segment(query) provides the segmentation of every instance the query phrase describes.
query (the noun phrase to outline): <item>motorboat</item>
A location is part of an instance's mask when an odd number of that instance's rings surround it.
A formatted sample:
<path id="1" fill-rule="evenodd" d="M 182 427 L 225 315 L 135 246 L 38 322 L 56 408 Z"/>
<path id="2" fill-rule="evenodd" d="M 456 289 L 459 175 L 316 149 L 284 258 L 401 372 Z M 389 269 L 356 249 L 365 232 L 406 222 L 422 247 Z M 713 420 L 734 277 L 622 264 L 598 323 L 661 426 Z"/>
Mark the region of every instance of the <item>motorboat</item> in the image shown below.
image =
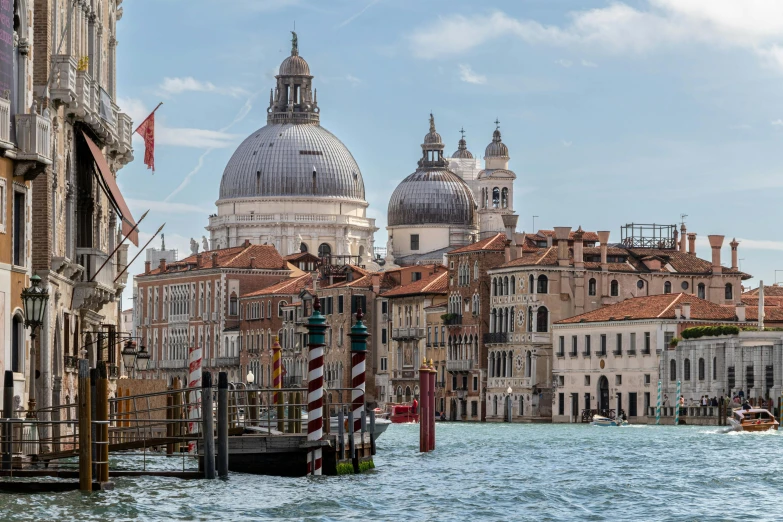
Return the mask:
<path id="1" fill-rule="evenodd" d="M 617 419 L 613 419 L 611 418 L 598 415 L 594 415 L 593 418 L 592 425 L 601 427 L 618 426 L 627 426 L 629 422 L 622 420 L 618 423 Z"/>
<path id="2" fill-rule="evenodd" d="M 732 415 L 727 418 L 729 424 L 733 431 L 742 431 L 755 432 L 771 430 L 778 430 L 779 423 L 775 418 L 768 410 L 761 408 L 755 408 L 745 409 L 739 408 L 733 410 Z"/>
<path id="3" fill-rule="evenodd" d="M 398 404 L 392 406 L 389 418 L 392 423 L 419 423 L 419 416 L 414 405 L 402 405 Z"/>
<path id="4" fill-rule="evenodd" d="M 377 440 L 380 435 L 384 433 L 388 426 L 392 424 L 391 420 L 376 417 L 375 422 L 375 430 L 373 436 L 373 440 Z M 330 429 L 332 433 L 337 433 L 339 425 L 339 418 L 333 415 L 330 419 Z M 367 415 L 366 422 L 366 430 L 369 431 L 370 427 L 370 419 Z M 344 426 L 347 427 L 347 416 L 344 416 Z"/>

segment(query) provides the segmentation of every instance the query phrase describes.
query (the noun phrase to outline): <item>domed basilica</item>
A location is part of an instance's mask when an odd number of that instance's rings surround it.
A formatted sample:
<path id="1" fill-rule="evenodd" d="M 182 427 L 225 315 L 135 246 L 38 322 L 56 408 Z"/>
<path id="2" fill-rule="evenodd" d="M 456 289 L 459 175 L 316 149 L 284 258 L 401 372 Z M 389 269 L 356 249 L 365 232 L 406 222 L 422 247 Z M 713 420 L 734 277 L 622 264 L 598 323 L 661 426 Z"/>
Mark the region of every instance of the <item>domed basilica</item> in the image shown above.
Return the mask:
<path id="1" fill-rule="evenodd" d="M 210 217 L 208 228 L 212 249 L 241 245 L 246 239 L 255 244 L 273 244 L 282 255 L 305 251 L 318 255 L 358 255 L 363 263 L 370 261 L 373 250 L 373 234 L 377 229 L 373 220 L 366 217 L 367 204 L 361 171 L 349 150 L 339 139 L 320 125 L 320 111 L 309 65 L 298 53 L 297 37 L 294 32 L 291 54 L 280 64 L 276 87 L 270 92 L 267 125 L 250 135 L 236 150 L 225 168 L 221 182 L 216 214 Z"/>
<path id="2" fill-rule="evenodd" d="M 421 145 L 423 156 L 418 163 L 418 168 L 398 185 L 391 197 L 388 208 L 388 234 L 386 267 L 443 262 L 443 255 L 453 249 L 505 231 L 502 219 L 503 214 L 513 214 L 513 183 L 517 176 L 508 169 L 509 154 L 507 146 L 502 142 L 499 126 L 494 131 L 492 141 L 485 150 L 485 168 L 481 169 L 480 163 L 467 148 L 463 133 L 456 150 L 449 159 L 443 156 L 444 144 L 435 127 L 434 117 L 430 114 L 430 128 Z"/>

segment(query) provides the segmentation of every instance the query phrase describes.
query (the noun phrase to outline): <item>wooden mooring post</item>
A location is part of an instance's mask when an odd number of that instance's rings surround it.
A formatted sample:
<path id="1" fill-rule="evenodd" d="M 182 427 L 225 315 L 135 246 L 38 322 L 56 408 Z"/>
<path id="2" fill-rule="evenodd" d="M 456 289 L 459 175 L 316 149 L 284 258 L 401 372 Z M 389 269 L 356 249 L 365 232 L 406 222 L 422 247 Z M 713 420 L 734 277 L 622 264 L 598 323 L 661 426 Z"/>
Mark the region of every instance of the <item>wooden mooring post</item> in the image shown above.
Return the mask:
<path id="1" fill-rule="evenodd" d="M 13 371 L 6 370 L 4 376 L 3 418 L 8 420 L 3 423 L 3 434 L 5 441 L 2 457 L 2 469 L 7 470 L 12 469 L 13 441 L 13 423 L 9 420 L 13 418 Z"/>
<path id="2" fill-rule="evenodd" d="M 173 412 L 173 434 L 176 438 L 181 435 L 182 426 L 182 422 L 179 422 L 183 419 L 182 412 L 182 403 L 181 382 L 179 378 L 175 376 L 172 386 L 174 392 L 172 397 L 173 405 L 172 414 Z M 178 454 L 180 451 L 180 442 L 173 443 L 173 452 Z"/>
<path id="3" fill-rule="evenodd" d="M 166 395 L 166 434 L 167 438 L 172 438 L 174 435 L 173 410 L 174 401 L 172 392 Z M 174 447 L 173 443 L 168 443 L 166 446 L 166 455 L 173 455 L 174 451 Z M 171 391 L 172 387 L 170 385 L 167 390 Z"/>
<path id="4" fill-rule="evenodd" d="M 101 484 L 109 482 L 109 407 L 108 392 L 109 394 L 107 369 L 105 361 L 99 361 L 97 372 L 98 379 L 96 385 L 96 422 L 92 423 L 96 426 L 96 432 L 97 436 L 95 440 L 97 459 L 97 479 Z"/>
<path id="5" fill-rule="evenodd" d="M 218 463 L 218 476 L 223 477 L 228 477 L 229 456 L 228 441 L 228 410 L 229 406 L 228 393 L 228 377 L 226 372 L 219 372 L 218 377 L 218 408 L 217 412 L 218 420 L 218 428 L 217 432 L 218 444 L 217 453 Z"/>
<path id="6" fill-rule="evenodd" d="M 212 384 L 212 377 L 211 372 L 205 371 L 202 375 L 202 426 L 203 430 L 204 462 L 204 470 L 205 478 L 212 479 L 216 478 L 215 467 L 215 443 L 214 432 L 213 409 Z"/>
<path id="7" fill-rule="evenodd" d="M 79 359 L 78 380 L 78 393 L 79 401 L 78 405 L 79 425 L 79 482 L 81 491 L 92 491 L 92 455 L 91 450 L 92 446 L 91 431 L 91 399 L 90 372 L 87 359 Z"/>

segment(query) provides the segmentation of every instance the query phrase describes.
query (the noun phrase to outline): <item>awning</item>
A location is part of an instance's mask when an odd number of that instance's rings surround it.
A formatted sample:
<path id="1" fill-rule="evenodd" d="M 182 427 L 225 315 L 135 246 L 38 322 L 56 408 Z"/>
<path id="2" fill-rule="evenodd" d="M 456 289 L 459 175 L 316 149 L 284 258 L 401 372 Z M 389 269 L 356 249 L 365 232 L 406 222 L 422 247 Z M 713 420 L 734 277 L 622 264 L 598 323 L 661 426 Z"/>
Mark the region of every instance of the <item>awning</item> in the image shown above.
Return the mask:
<path id="1" fill-rule="evenodd" d="M 131 231 L 136 224 L 116 182 L 115 178 L 101 150 L 87 134 L 81 131 L 88 145 L 98 169 L 100 175 L 109 191 L 109 195 L 114 202 L 121 215 L 122 221 L 122 232 L 137 248 L 139 244 L 138 237 L 138 230 Z"/>

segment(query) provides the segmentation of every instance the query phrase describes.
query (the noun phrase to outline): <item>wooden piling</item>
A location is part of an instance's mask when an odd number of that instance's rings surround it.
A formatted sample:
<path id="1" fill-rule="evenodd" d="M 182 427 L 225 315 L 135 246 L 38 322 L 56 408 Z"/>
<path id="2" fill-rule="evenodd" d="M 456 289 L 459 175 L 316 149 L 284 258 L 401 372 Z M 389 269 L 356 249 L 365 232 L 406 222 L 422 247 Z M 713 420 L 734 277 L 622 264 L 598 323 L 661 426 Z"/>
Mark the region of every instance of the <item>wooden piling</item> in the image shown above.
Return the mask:
<path id="1" fill-rule="evenodd" d="M 248 410 L 247 414 L 250 426 L 254 426 L 257 424 L 258 416 L 258 392 L 253 390 L 248 392 Z"/>
<path id="2" fill-rule="evenodd" d="M 91 450 L 92 446 L 91 431 L 91 399 L 90 372 L 87 359 L 79 359 L 78 380 L 78 393 L 79 401 L 78 405 L 79 425 L 79 479 L 81 491 L 92 491 L 92 455 Z"/>
<path id="3" fill-rule="evenodd" d="M 12 458 L 13 448 L 12 450 L 13 425 L 10 421 L 13 417 L 13 372 L 10 370 L 6 370 L 4 376 L 3 416 L 3 418 L 10 420 L 3 423 L 3 435 L 5 442 L 3 449 L 2 464 L 2 469 L 10 470 L 12 466 Z"/>
<path id="4" fill-rule="evenodd" d="M 228 477 L 229 456 L 228 449 L 228 409 L 229 405 L 228 388 L 228 377 L 226 372 L 219 372 L 218 379 L 218 407 L 217 411 L 218 423 L 217 437 L 218 439 L 217 460 L 218 476 L 223 477 Z"/>
<path id="5" fill-rule="evenodd" d="M 369 410 L 370 426 L 370 437 L 371 451 L 371 455 L 375 455 L 376 453 L 375 436 L 374 438 L 375 432 L 375 428 L 376 416 L 374 410 Z"/>
<path id="6" fill-rule="evenodd" d="M 338 413 L 338 419 L 339 455 L 340 460 L 345 460 L 345 445 L 344 432 L 345 434 L 344 425 L 344 413 L 342 407 Z"/>
<path id="7" fill-rule="evenodd" d="M 99 361 L 97 370 L 98 377 L 96 385 L 96 420 L 101 423 L 96 425 L 96 430 L 97 438 L 96 453 L 98 457 L 97 474 L 97 480 L 101 483 L 105 483 L 109 481 L 109 447 L 108 436 L 109 432 L 108 419 L 109 415 L 108 384 L 108 375 L 105 361 Z"/>
<path id="8" fill-rule="evenodd" d="M 349 457 L 353 463 L 354 473 L 359 473 L 358 459 L 357 457 L 355 443 L 355 432 L 353 431 L 354 423 L 353 409 L 349 409 L 348 414 L 348 428 L 347 432 L 349 439 Z"/>
<path id="9" fill-rule="evenodd" d="M 215 471 L 215 445 L 214 430 L 212 386 L 212 377 L 211 372 L 205 371 L 202 375 L 202 387 L 201 391 L 202 395 L 203 441 L 204 447 L 204 471 L 206 479 L 214 479 L 216 475 Z"/>
<path id="10" fill-rule="evenodd" d="M 173 403 L 173 433 L 175 437 L 181 436 L 182 426 L 182 403 L 181 382 L 179 378 L 175 376 L 172 386 L 174 392 L 172 397 Z M 176 442 L 173 446 L 174 453 L 180 453 L 180 443 Z"/>
<path id="11" fill-rule="evenodd" d="M 98 372 L 97 368 L 90 368 L 90 390 L 91 394 L 90 411 L 90 417 L 91 421 L 90 425 L 91 442 L 98 440 L 96 429 L 96 425 L 92 421 L 97 419 L 97 393 L 96 389 L 98 377 Z M 91 444 L 91 457 L 93 465 L 92 473 L 94 478 L 98 476 L 98 471 L 96 462 L 99 460 L 95 444 Z"/>
<path id="12" fill-rule="evenodd" d="M 173 416 L 173 405 L 174 401 L 173 396 L 171 392 L 171 388 L 172 387 L 168 386 L 169 392 L 166 396 L 166 434 L 167 438 L 172 438 L 174 434 L 174 423 L 172 422 Z M 166 454 L 171 456 L 174 452 L 174 446 L 171 442 L 166 445 Z"/>
<path id="13" fill-rule="evenodd" d="M 296 392 L 294 395 L 294 404 L 295 402 L 294 411 L 294 433 L 302 433 L 302 397 L 301 392 Z"/>

